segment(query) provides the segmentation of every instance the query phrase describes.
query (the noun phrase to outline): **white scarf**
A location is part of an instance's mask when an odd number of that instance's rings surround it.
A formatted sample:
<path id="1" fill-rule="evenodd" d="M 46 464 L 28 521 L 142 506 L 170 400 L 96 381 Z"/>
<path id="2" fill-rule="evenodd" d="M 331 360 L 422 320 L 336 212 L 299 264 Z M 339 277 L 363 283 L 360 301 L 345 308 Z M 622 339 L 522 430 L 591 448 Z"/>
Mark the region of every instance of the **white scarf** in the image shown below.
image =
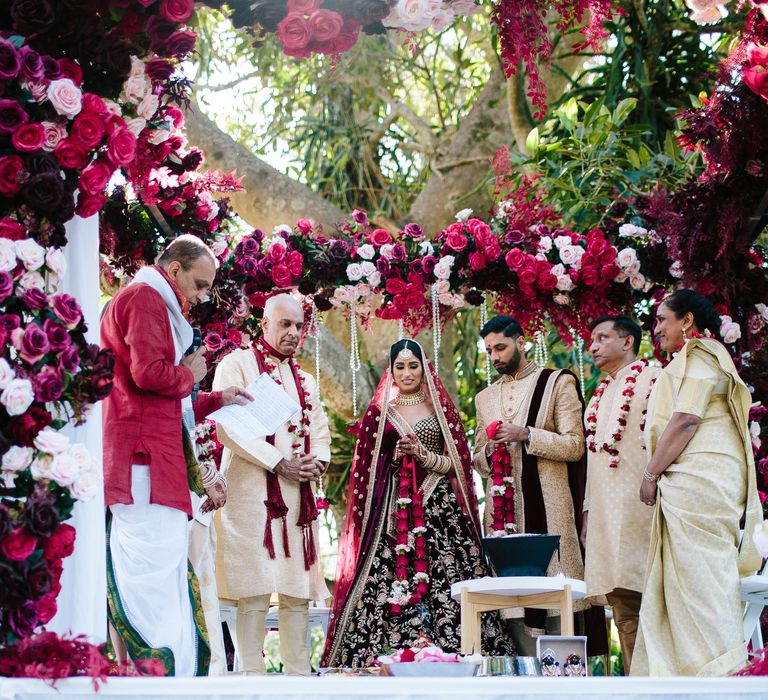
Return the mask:
<path id="1" fill-rule="evenodd" d="M 193 342 L 193 328 L 183 316 L 177 296 L 169 283 L 159 271 L 149 266 L 140 269 L 129 284 L 142 283 L 148 285 L 160 294 L 165 304 L 169 319 L 175 351 L 175 364 L 179 364 L 186 351 Z M 182 401 L 182 415 L 192 410 L 191 396 L 187 396 Z"/>

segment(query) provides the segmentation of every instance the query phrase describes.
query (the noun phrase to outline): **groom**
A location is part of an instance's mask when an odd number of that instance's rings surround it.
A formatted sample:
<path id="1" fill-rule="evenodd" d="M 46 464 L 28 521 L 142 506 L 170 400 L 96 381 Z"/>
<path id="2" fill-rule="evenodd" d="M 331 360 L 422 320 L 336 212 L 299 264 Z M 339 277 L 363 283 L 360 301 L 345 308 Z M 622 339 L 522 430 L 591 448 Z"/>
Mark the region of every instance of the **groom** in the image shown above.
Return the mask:
<path id="1" fill-rule="evenodd" d="M 517 533 L 546 533 L 560 536 L 560 560 L 551 564 L 549 574 L 561 572 L 570 578 L 583 579 L 584 569 L 579 537 L 586 470 L 584 460 L 585 439 L 582 424 L 583 406 L 574 375 L 566 370 L 542 369 L 526 358 L 525 350 L 526 340 L 521 326 L 511 317 L 502 315 L 489 320 L 480 331 L 491 361 L 501 378 L 478 394 L 475 401 L 477 421 L 474 466 L 484 478 L 492 475 L 492 456 L 499 446 L 509 454 L 511 465 L 510 479 L 514 488 L 514 513 L 503 516 L 493 511 L 502 499 L 495 498 L 493 479 L 488 477 L 484 529 L 487 534 L 501 522 L 513 519 Z M 526 655 L 536 655 L 535 637 L 541 634 L 559 634 L 559 619 L 551 617 L 547 619 L 545 611 L 514 609 L 511 632 L 518 651 Z M 486 427 L 497 427 L 492 439 L 486 434 Z M 593 647 L 589 653 L 598 654 L 604 652 Z M 583 610 L 585 605 L 576 603 L 575 610 Z"/>

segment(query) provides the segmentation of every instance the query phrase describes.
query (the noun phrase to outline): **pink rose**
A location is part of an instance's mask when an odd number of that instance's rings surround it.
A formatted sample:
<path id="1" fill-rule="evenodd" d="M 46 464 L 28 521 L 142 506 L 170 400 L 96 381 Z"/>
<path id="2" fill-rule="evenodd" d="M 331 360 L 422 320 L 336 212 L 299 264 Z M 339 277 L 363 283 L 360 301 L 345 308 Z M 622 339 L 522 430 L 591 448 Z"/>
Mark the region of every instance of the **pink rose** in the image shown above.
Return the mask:
<path id="1" fill-rule="evenodd" d="M 35 363 L 43 357 L 50 349 L 50 345 L 46 333 L 37 325 L 30 323 L 23 332 L 19 329 L 13 333 L 21 334 L 18 341 L 18 346 L 19 354 L 23 360 L 31 364 Z"/>
<path id="2" fill-rule="evenodd" d="M 361 24 L 356 20 L 345 17 L 345 23 L 340 33 L 324 47 L 324 51 L 329 54 L 341 54 L 351 49 L 358 40 L 361 28 Z"/>
<path id="3" fill-rule="evenodd" d="M 474 252 L 469 255 L 469 262 L 470 266 L 473 271 L 478 271 L 484 268 L 486 264 L 486 260 L 484 254 L 480 252 Z"/>
<path id="4" fill-rule="evenodd" d="M 55 369 L 47 368 L 46 370 L 39 373 L 34 376 L 33 383 L 36 401 L 45 403 L 57 400 L 63 392 L 64 387 L 62 377 Z"/>
<path id="5" fill-rule="evenodd" d="M 105 192 L 100 192 L 94 195 L 89 195 L 83 192 L 79 192 L 78 195 L 76 209 L 76 214 L 83 218 L 88 218 L 98 213 L 102 209 L 106 202 L 107 197 Z"/>
<path id="6" fill-rule="evenodd" d="M 52 592 L 51 591 L 38 600 L 34 602 L 35 610 L 39 624 L 46 624 L 54 617 L 57 611 L 56 593 Z"/>
<path id="7" fill-rule="evenodd" d="M 459 252 L 465 249 L 468 243 L 466 237 L 462 233 L 454 232 L 449 232 L 446 238 L 446 244 L 452 251 Z"/>
<path id="8" fill-rule="evenodd" d="M 12 144 L 18 151 L 26 153 L 37 151 L 42 148 L 46 140 L 46 131 L 43 125 L 39 123 L 30 123 L 19 127 L 13 134 L 11 140 Z"/>
<path id="9" fill-rule="evenodd" d="M 47 151 L 53 151 L 60 141 L 67 136 L 67 131 L 65 127 L 55 122 L 45 121 L 41 123 L 45 130 L 45 141 L 42 148 Z"/>
<path id="10" fill-rule="evenodd" d="M 78 182 L 79 188 L 88 195 L 95 195 L 104 191 L 114 171 L 114 167 L 102 160 L 97 160 L 86 167 L 80 175 Z"/>
<path id="11" fill-rule="evenodd" d="M 300 276 L 303 270 L 303 266 L 304 260 L 302 255 L 297 251 L 290 251 L 287 258 L 288 262 L 287 263 L 289 270 L 294 278 Z"/>
<path id="12" fill-rule="evenodd" d="M 47 96 L 57 113 L 70 119 L 77 115 L 81 110 L 82 104 L 82 92 L 74 83 L 70 78 L 62 78 L 60 79 L 51 81 L 47 90 Z"/>
<path id="13" fill-rule="evenodd" d="M 108 157 L 111 163 L 117 167 L 130 163 L 135 158 L 137 143 L 136 138 L 132 132 L 126 127 L 119 127 L 112 132 L 107 141 L 108 151 Z"/>
<path id="14" fill-rule="evenodd" d="M 108 116 L 108 111 L 103 99 L 98 95 L 91 93 L 84 93 L 82 100 L 82 108 L 83 112 L 88 112 L 93 113 L 100 117 L 105 118 Z"/>
<path id="15" fill-rule="evenodd" d="M 54 150 L 54 154 L 62 167 L 75 170 L 81 170 L 86 166 L 88 158 L 88 149 L 82 144 L 73 141 L 69 138 L 63 138 L 57 145 Z"/>
<path id="16" fill-rule="evenodd" d="M 278 243 L 273 243 L 270 247 L 267 254 L 268 259 L 273 263 L 278 263 L 283 260 L 286 256 L 286 246 Z"/>
<path id="17" fill-rule="evenodd" d="M 515 269 L 523 265 L 525 259 L 525 255 L 521 249 L 517 248 L 513 248 L 505 255 L 505 260 L 509 268 Z"/>
<path id="18" fill-rule="evenodd" d="M 293 278 L 287 265 L 281 263 L 276 265 L 272 268 L 271 275 L 272 279 L 276 286 L 281 287 L 290 287 L 293 281 Z"/>
<path id="19" fill-rule="evenodd" d="M 74 120 L 72 126 L 71 140 L 80 144 L 89 150 L 93 149 L 101 143 L 105 132 L 105 124 L 103 118 L 94 112 L 88 112 L 82 111 Z"/>
<path id="20" fill-rule="evenodd" d="M 380 248 L 381 246 L 391 244 L 393 241 L 391 234 L 386 230 L 381 228 L 377 228 L 368 237 L 368 241 L 373 245 Z"/>
<path id="21" fill-rule="evenodd" d="M 310 219 L 302 218 L 297 221 L 296 226 L 300 233 L 304 235 L 309 235 L 312 231 L 312 222 Z"/>
<path id="22" fill-rule="evenodd" d="M 768 46 L 764 46 L 756 44 L 751 44 L 748 49 L 747 54 L 747 60 L 742 69 L 742 80 L 753 92 L 768 101 Z"/>
<path id="23" fill-rule="evenodd" d="M 171 22 L 180 23 L 184 23 L 192 16 L 194 9 L 194 0 L 161 0 L 159 11 L 161 16 Z"/>
<path id="24" fill-rule="evenodd" d="M 290 13 L 278 24 L 277 31 L 277 37 L 283 47 L 284 51 L 287 55 L 299 57 L 308 57 L 311 52 L 306 50 L 312 38 L 312 29 L 308 21 L 300 13 Z"/>
<path id="25" fill-rule="evenodd" d="M 5 556 L 12 561 L 23 561 L 28 558 L 37 547 L 37 537 L 28 532 L 25 528 L 19 528 L 15 530 L 0 543 L 0 548 Z"/>
<path id="26" fill-rule="evenodd" d="M 82 317 L 82 311 L 76 299 L 68 294 L 62 293 L 56 293 L 51 298 L 54 314 L 63 322 L 66 327 L 71 329 L 78 325 Z"/>
<path id="27" fill-rule="evenodd" d="M 309 23 L 313 40 L 319 43 L 329 42 L 336 38 L 340 33 L 344 24 L 344 19 L 340 14 L 331 10 L 324 9 L 320 9 L 309 15 Z"/>

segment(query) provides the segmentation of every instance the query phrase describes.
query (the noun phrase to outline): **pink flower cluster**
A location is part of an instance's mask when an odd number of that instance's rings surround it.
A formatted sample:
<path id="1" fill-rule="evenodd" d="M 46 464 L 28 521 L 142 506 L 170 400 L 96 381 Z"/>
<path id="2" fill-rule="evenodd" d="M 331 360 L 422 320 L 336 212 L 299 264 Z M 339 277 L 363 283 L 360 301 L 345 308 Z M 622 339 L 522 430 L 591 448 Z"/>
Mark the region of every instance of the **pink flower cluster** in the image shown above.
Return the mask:
<path id="1" fill-rule="evenodd" d="M 321 8 L 322 0 L 288 0 L 287 4 L 288 14 L 277 24 L 277 37 L 281 44 L 286 55 L 302 58 L 307 58 L 314 53 L 336 55 L 348 51 L 357 41 L 360 31 L 360 23 L 335 11 Z"/>

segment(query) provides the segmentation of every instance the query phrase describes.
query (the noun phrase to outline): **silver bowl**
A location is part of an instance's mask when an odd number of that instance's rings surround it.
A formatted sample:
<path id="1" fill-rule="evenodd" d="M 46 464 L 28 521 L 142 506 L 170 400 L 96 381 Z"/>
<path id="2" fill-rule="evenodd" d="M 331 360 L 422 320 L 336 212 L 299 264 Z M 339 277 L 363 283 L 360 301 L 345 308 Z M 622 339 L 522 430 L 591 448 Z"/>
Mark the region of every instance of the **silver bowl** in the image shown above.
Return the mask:
<path id="1" fill-rule="evenodd" d="M 480 663 L 461 662 L 457 663 L 443 662 L 395 662 L 381 665 L 385 675 L 399 677 L 468 677 L 477 675 L 480 668 Z"/>

